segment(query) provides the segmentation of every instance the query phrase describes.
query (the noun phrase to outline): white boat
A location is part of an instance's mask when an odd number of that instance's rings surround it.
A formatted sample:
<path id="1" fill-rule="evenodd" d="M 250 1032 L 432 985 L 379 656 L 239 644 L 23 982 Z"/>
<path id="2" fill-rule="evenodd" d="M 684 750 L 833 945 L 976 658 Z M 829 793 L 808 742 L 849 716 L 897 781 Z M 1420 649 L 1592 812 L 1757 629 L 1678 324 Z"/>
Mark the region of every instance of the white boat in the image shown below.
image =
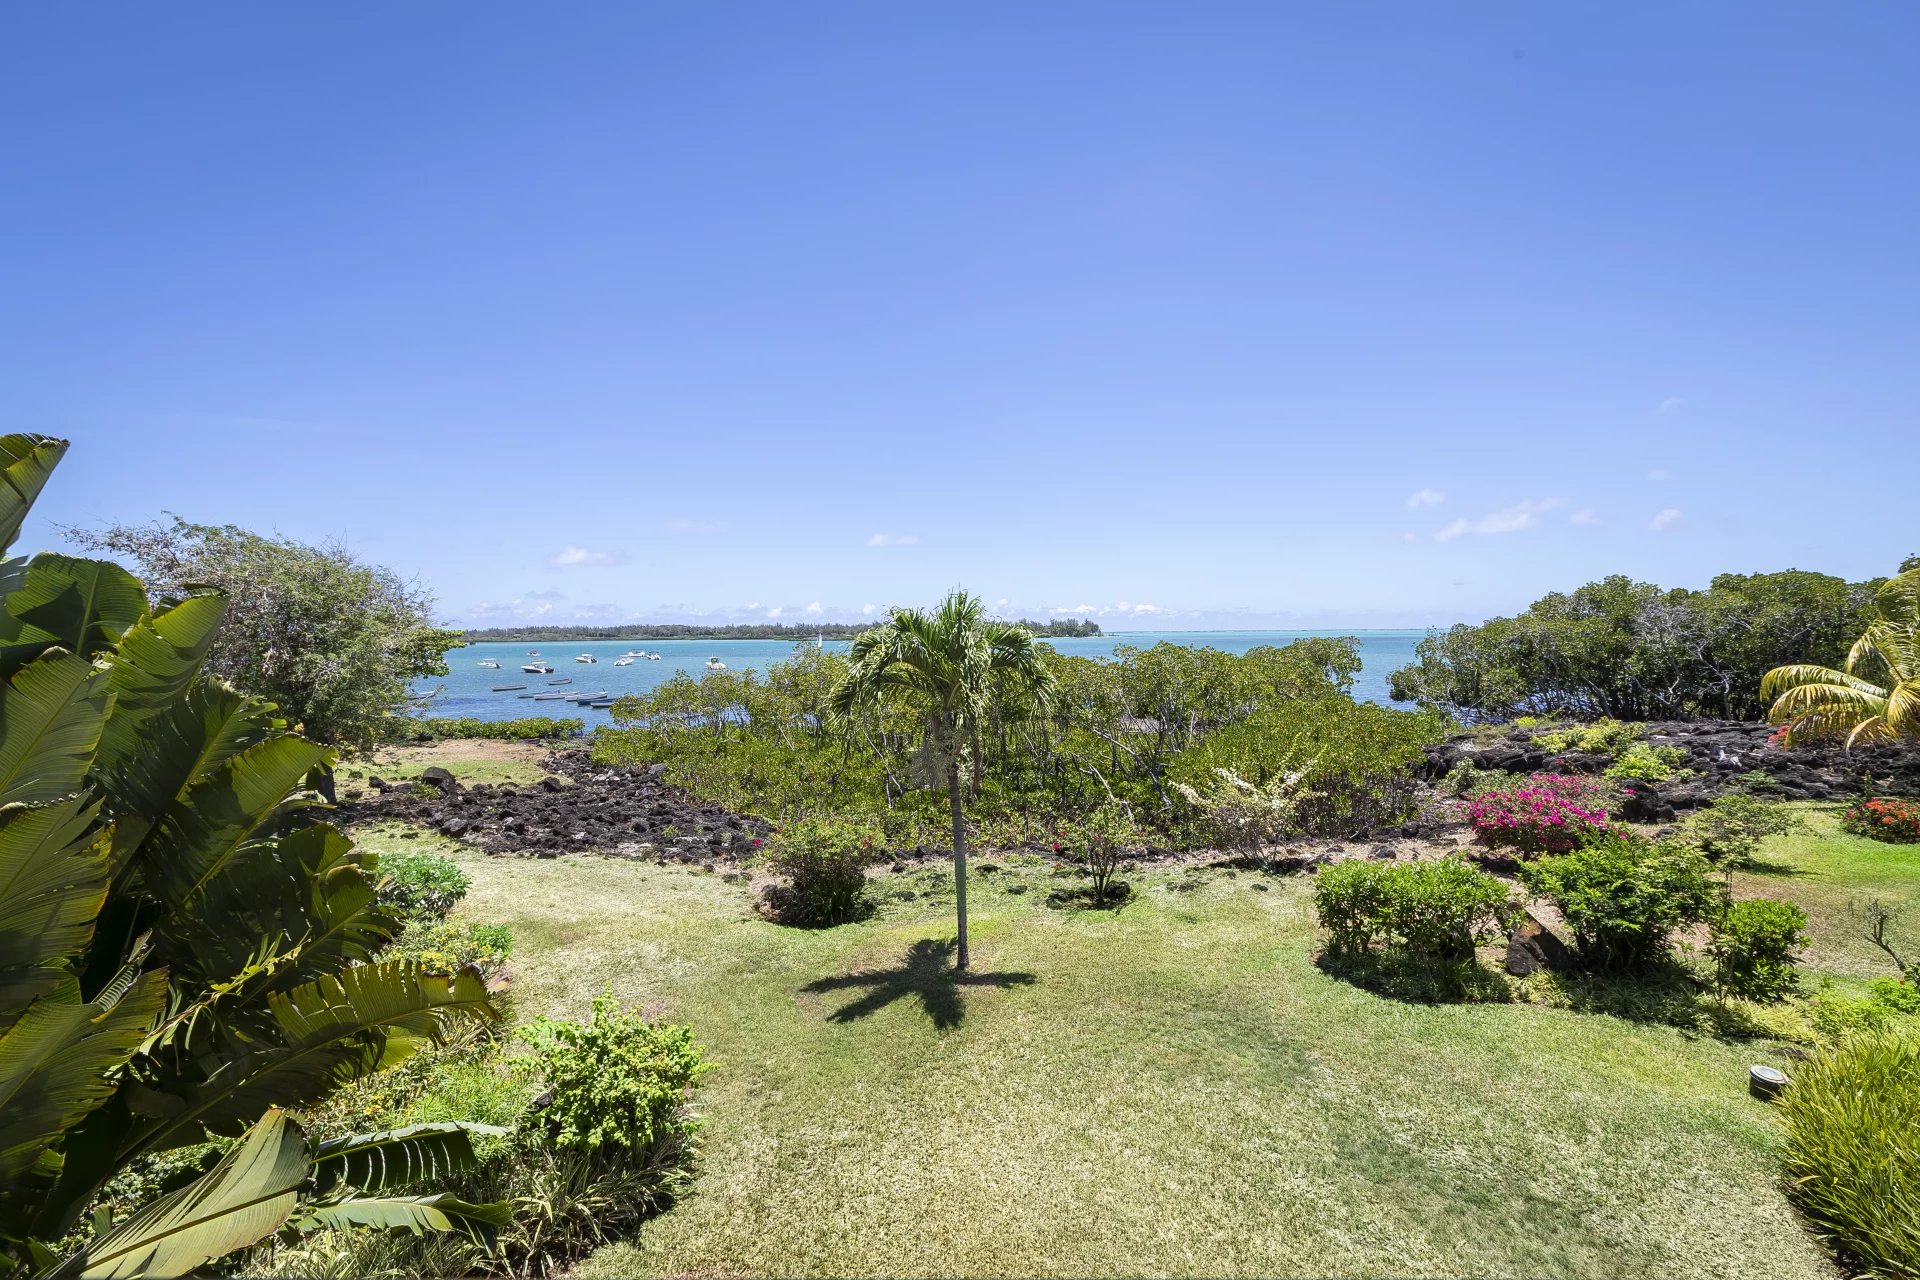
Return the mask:
<path id="1" fill-rule="evenodd" d="M 639 658 L 647 656 L 645 650 L 628 650 L 623 656 L 633 658 Z"/>
<path id="2" fill-rule="evenodd" d="M 578 663 L 597 663 L 597 658 L 590 653 L 583 653 L 576 656 L 574 660 Z"/>
<path id="3" fill-rule="evenodd" d="M 540 650 L 536 649 L 528 650 L 528 656 L 536 657 L 540 656 Z"/>
<path id="4" fill-rule="evenodd" d="M 521 671 L 531 674 L 542 674 L 549 675 L 554 672 L 554 667 L 542 661 L 536 661 L 521 665 Z"/>
<path id="5" fill-rule="evenodd" d="M 477 666 L 483 669 L 499 669 L 501 665 L 498 661 L 490 659 L 478 661 Z"/>
<path id="6" fill-rule="evenodd" d="M 725 664 L 716 656 L 708 659 L 705 665 L 706 670 L 711 671 L 723 671 L 727 669 Z"/>
<path id="7" fill-rule="evenodd" d="M 653 652 L 645 655 L 648 661 L 662 661 L 662 655 L 658 652 Z"/>
<path id="8" fill-rule="evenodd" d="M 612 665 L 619 667 L 631 666 L 635 660 L 634 655 L 625 655 L 616 659 Z"/>

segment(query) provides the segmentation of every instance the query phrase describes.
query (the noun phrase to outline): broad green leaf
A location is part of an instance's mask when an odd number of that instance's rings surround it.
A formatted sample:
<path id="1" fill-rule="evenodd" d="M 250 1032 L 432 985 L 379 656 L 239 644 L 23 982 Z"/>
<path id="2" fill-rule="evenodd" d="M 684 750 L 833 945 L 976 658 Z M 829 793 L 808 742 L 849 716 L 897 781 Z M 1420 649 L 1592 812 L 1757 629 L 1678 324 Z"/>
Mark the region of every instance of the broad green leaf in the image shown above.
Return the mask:
<path id="1" fill-rule="evenodd" d="M 356 966 L 288 991 L 268 995 L 265 1009 L 243 1009 L 225 1017 L 216 1006 L 169 1050 L 165 1083 L 129 1091 L 129 1102 L 137 1112 L 164 1120 L 146 1144 L 153 1151 L 200 1139 L 201 1125 L 216 1133 L 233 1133 L 267 1106 L 300 1106 L 314 1103 L 337 1086 L 404 1059 L 422 1044 L 439 1039 L 450 1018 L 496 1019 L 480 974 L 471 967 L 450 975 L 432 973 L 413 961 L 399 960 Z M 185 1073 L 196 1063 L 206 1072 L 198 1080 Z"/>
<path id="2" fill-rule="evenodd" d="M 5 609 L 0 611 L 0 663 L 9 668 L 26 661 L 50 646 L 58 646 L 88 659 L 115 647 L 146 610 L 146 597 L 139 581 L 117 564 L 43 552 L 29 561 L 19 585 L 5 597 Z"/>
<path id="3" fill-rule="evenodd" d="M 473 1136 L 503 1137 L 511 1131 L 501 1127 L 463 1122 L 421 1123 L 397 1129 L 341 1136 L 321 1142 L 315 1150 L 314 1175 L 316 1190 L 326 1194 L 347 1186 L 364 1193 L 376 1193 L 431 1182 L 442 1182 L 471 1168 L 476 1163 L 472 1143 Z"/>
<path id="4" fill-rule="evenodd" d="M 0 804 L 46 802 L 77 792 L 84 783 L 112 701 L 107 689 L 107 673 L 86 660 L 53 650 L 20 667 L 0 690 Z"/>
<path id="5" fill-rule="evenodd" d="M 285 987 L 369 958 L 398 933 L 398 920 L 378 906 L 375 880 L 365 871 L 351 841 L 330 825 L 314 824 L 277 839 L 253 840 L 242 846 L 186 912 L 166 920 L 159 929 L 161 950 L 176 974 L 207 982 L 228 982 L 254 962 L 263 941 L 275 951 L 298 952 L 271 986 Z"/>
<path id="6" fill-rule="evenodd" d="M 95 1001 L 83 1003 L 44 998 L 31 1005 L 0 1039 L 0 1114 L 7 1118 L 0 1128 L 0 1188 L 12 1189 L 23 1185 L 52 1143 L 114 1093 L 113 1071 L 127 1061 L 166 1002 L 166 973 L 157 969 L 144 974 L 126 973 Z"/>
<path id="7" fill-rule="evenodd" d="M 98 805 L 74 796 L 52 804 L 34 807 L 11 805 L 0 808 L 0 1031 L 8 1027 L 32 999 L 54 992 L 66 970 L 63 962 L 86 946 L 107 894 L 105 834 L 90 831 Z"/>
<path id="8" fill-rule="evenodd" d="M 511 1206 L 504 1202 L 475 1204 L 444 1194 L 407 1197 L 357 1197 L 309 1206 L 295 1219 L 302 1229 L 355 1228 L 382 1230 L 404 1230 L 418 1235 L 430 1232 L 457 1232 L 490 1249 L 499 1230 L 512 1224 Z"/>
<path id="9" fill-rule="evenodd" d="M 17 537 L 22 524 L 46 481 L 68 448 L 68 441 L 32 434 L 17 433 L 0 436 L 0 551 L 9 548 Z"/>
<path id="10" fill-rule="evenodd" d="M 258 1242 L 279 1228 L 295 1207 L 310 1166 L 306 1142 L 299 1127 L 276 1109 L 254 1124 L 241 1143 L 206 1174 L 189 1185 L 153 1201 L 93 1241 L 62 1265 L 54 1276 L 90 1280 L 167 1280 L 199 1272 L 207 1263 Z"/>
<path id="11" fill-rule="evenodd" d="M 272 817 L 277 815 L 284 801 L 313 767 L 331 756 L 327 749 L 299 737 L 284 735 L 260 741 L 229 757 L 177 796 L 140 850 L 139 862 L 147 887 L 175 919 L 191 918 L 196 900 Z"/>

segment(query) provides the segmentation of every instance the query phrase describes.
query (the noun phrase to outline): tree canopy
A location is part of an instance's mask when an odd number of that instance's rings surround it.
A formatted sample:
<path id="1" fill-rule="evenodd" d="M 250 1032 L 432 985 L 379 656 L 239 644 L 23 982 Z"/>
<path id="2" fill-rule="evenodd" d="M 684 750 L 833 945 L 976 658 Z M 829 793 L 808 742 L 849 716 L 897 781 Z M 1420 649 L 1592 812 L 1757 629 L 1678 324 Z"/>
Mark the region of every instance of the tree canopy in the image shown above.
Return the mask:
<path id="1" fill-rule="evenodd" d="M 444 652 L 463 643 L 460 633 L 431 624 L 432 595 L 384 567 L 367 564 L 339 545 L 314 546 L 227 526 L 196 525 L 174 515 L 169 523 L 113 526 L 100 531 L 70 530 L 68 535 L 81 545 L 134 559 L 154 599 L 177 597 L 198 584 L 219 588 L 228 601 L 224 625 L 208 659 L 208 672 L 275 704 L 309 738 L 334 746 L 364 750 L 376 741 L 387 718 L 417 706 L 410 681 L 447 674 Z"/>

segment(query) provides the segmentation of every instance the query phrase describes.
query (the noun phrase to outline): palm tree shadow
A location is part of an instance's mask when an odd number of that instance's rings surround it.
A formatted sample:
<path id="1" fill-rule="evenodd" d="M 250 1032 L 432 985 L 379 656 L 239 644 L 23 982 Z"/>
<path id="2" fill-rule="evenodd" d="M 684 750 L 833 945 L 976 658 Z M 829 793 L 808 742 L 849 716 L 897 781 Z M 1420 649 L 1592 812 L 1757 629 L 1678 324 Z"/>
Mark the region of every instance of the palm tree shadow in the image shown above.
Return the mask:
<path id="1" fill-rule="evenodd" d="M 960 989 L 967 987 L 990 987 L 1002 989 L 1032 984 L 1037 976 L 1027 972 L 974 972 L 953 969 L 951 962 L 955 947 L 952 941 L 927 939 L 914 942 L 908 949 L 902 966 L 890 969 L 858 972 L 816 980 L 801 988 L 805 992 L 818 994 L 866 987 L 866 993 L 827 1016 L 830 1022 L 849 1022 L 874 1014 L 895 1001 L 910 996 L 916 997 L 936 1028 L 943 1030 L 959 1025 L 965 1015 Z"/>

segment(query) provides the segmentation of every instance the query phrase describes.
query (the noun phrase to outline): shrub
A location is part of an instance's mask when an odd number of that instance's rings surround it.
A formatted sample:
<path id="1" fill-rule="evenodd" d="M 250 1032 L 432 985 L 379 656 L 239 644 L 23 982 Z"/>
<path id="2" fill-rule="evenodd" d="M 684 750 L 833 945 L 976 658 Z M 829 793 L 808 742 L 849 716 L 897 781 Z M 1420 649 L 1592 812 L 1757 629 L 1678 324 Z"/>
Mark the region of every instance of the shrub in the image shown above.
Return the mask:
<path id="1" fill-rule="evenodd" d="M 542 1017 L 517 1032 L 531 1053 L 514 1061 L 514 1069 L 547 1085 L 548 1102 L 526 1125 L 541 1132 L 549 1145 L 561 1151 L 583 1154 L 602 1167 L 653 1164 L 665 1149 L 680 1147 L 696 1128 L 685 1107 L 689 1090 L 709 1068 L 688 1027 L 649 1020 L 636 1012 L 620 1013 L 610 989 L 593 1001 L 591 1018 L 585 1024 Z"/>
<path id="2" fill-rule="evenodd" d="M 1920 843 L 1920 802 L 1883 797 L 1873 797 L 1861 800 L 1846 810 L 1842 817 L 1842 828 L 1854 834 L 1889 843 Z"/>
<path id="3" fill-rule="evenodd" d="M 1868 982 L 1865 996 L 1847 996 L 1831 990 L 1831 983 L 1813 1000 L 1810 1015 L 1815 1031 L 1826 1040 L 1839 1040 L 1852 1035 L 1880 1033 L 1898 1029 L 1906 1024 L 1905 1020 L 1920 1013 L 1920 989 L 1901 978 L 1880 978 Z"/>
<path id="4" fill-rule="evenodd" d="M 1057 847 L 1076 856 L 1091 877 L 1090 894 L 1094 902 L 1105 902 L 1116 890 L 1114 877 L 1125 857 L 1140 846 L 1140 834 L 1129 810 L 1122 804 L 1111 802 L 1102 806 L 1075 826 L 1061 831 L 1056 842 Z M 1124 892 L 1125 886 L 1120 884 L 1119 891 Z"/>
<path id="5" fill-rule="evenodd" d="M 1684 749 L 1668 746 L 1652 746 L 1642 743 L 1633 743 L 1624 748 L 1605 771 L 1604 776 L 1620 781 L 1662 782 L 1671 780 L 1690 772 L 1676 767 L 1688 757 Z"/>
<path id="6" fill-rule="evenodd" d="M 417 919 L 410 923 L 384 954 L 390 958 L 410 958 L 437 972 L 452 972 L 466 965 L 475 965 L 489 980 L 501 973 L 511 953 L 513 941 L 510 929 L 505 925 L 457 923 L 443 920 Z"/>
<path id="7" fill-rule="evenodd" d="M 860 918 L 869 909 L 866 870 L 885 843 L 874 829 L 857 820 L 823 816 L 797 818 L 777 831 L 766 844 L 762 860 L 769 869 L 786 878 L 787 883 L 771 891 L 769 901 L 776 915 L 786 923 L 826 927 Z"/>
<path id="8" fill-rule="evenodd" d="M 1758 851 L 1762 839 L 1769 836 L 1790 834 L 1803 828 L 1804 824 L 1795 812 L 1782 803 L 1739 792 L 1729 792 L 1688 818 L 1686 825 L 1701 850 L 1710 857 L 1738 865 L 1749 861 Z"/>
<path id="9" fill-rule="evenodd" d="M 1777 793 L 1783 790 L 1783 785 L 1777 777 L 1763 770 L 1751 770 L 1736 776 L 1733 780 L 1734 784 L 1744 792 L 1755 795 Z"/>
<path id="10" fill-rule="evenodd" d="M 1575 752 L 1617 756 L 1639 742 L 1645 732 L 1642 724 L 1602 718 L 1588 725 L 1575 727 L 1560 731 L 1533 735 L 1531 741 L 1553 753 Z"/>
<path id="11" fill-rule="evenodd" d="M 1782 1098 L 1787 1170 L 1796 1197 L 1812 1221 L 1870 1270 L 1886 1276 L 1920 1276 L 1920 1036 L 1854 1036 L 1819 1051 L 1799 1069 Z"/>
<path id="12" fill-rule="evenodd" d="M 584 730 L 584 721 L 577 718 L 530 717 L 508 720 L 488 720 L 467 717 L 463 718 L 396 718 L 388 727 L 387 740 L 398 742 L 461 739 L 480 739 L 514 741 L 546 740 L 579 736 Z"/>
<path id="13" fill-rule="evenodd" d="M 1564 852 L 1609 829 L 1608 804 L 1613 793 L 1609 785 L 1587 777 L 1535 773 L 1522 786 L 1484 791 L 1464 802 L 1463 811 L 1479 844 L 1525 855 Z"/>
<path id="14" fill-rule="evenodd" d="M 1314 898 L 1316 915 L 1329 935 L 1329 950 L 1352 956 L 1378 947 L 1405 952 L 1420 960 L 1458 962 L 1470 959 L 1474 946 L 1503 929 L 1508 901 L 1507 889 L 1494 877 L 1454 857 L 1414 863 L 1346 861 L 1322 869 L 1315 877 Z"/>
<path id="15" fill-rule="evenodd" d="M 1720 900 L 1703 857 L 1697 851 L 1673 842 L 1652 843 L 1620 834 L 1607 834 L 1570 853 L 1521 866 L 1520 878 L 1529 890 L 1551 899 L 1572 928 L 1584 963 L 1599 971 L 1643 968 L 1664 954 L 1669 935 L 1676 929 L 1708 918 Z"/>
<path id="16" fill-rule="evenodd" d="M 1205 839 L 1219 848 L 1252 851 L 1279 840 L 1296 829 L 1299 804 L 1310 796 L 1303 786 L 1304 770 L 1276 774 L 1258 784 L 1241 777 L 1229 768 L 1214 768 L 1213 776 L 1203 788 L 1177 781 L 1171 785 L 1193 807 Z"/>
<path id="17" fill-rule="evenodd" d="M 1425 761 L 1424 747 L 1442 738 L 1448 723 L 1437 714 L 1400 711 L 1339 697 L 1296 697 L 1213 732 L 1175 758 L 1168 769 L 1169 780 L 1183 793 L 1207 793 L 1230 809 L 1237 805 L 1218 785 L 1229 775 L 1243 784 L 1242 795 L 1258 792 L 1274 796 L 1273 780 L 1289 777 L 1283 820 L 1268 840 L 1293 831 L 1339 835 L 1404 822 L 1417 808 L 1418 791 L 1414 768 Z"/>
<path id="18" fill-rule="evenodd" d="M 1715 965 L 1715 987 L 1723 994 L 1764 1003 L 1780 1000 L 1798 986 L 1797 954 L 1807 943 L 1805 912 L 1795 904 L 1768 899 L 1734 901 L 1712 921 L 1707 950 Z"/>
<path id="19" fill-rule="evenodd" d="M 471 878 L 453 861 L 439 854 L 404 852 L 381 857 L 378 868 L 382 875 L 377 895 L 381 904 L 403 917 L 419 920 L 436 920 L 444 918 L 471 888 Z"/>

